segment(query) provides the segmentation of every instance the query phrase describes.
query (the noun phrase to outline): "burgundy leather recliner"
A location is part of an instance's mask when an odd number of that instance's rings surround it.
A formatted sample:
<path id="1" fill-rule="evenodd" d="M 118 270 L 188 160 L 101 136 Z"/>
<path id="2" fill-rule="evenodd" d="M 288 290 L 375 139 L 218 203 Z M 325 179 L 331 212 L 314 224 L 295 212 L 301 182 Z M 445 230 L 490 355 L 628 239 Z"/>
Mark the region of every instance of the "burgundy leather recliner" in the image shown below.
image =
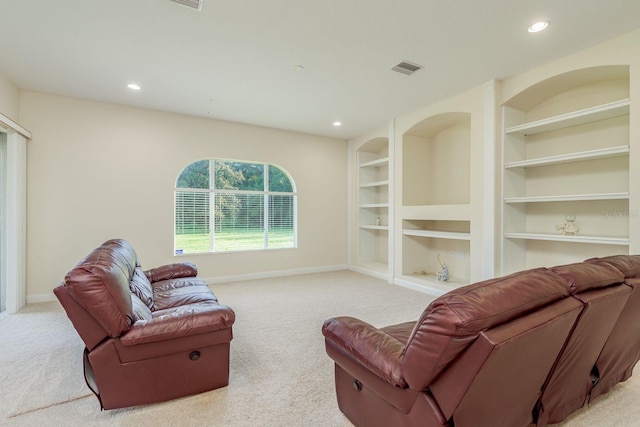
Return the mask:
<path id="1" fill-rule="evenodd" d="M 229 380 L 229 352 L 235 315 L 232 309 L 219 303 L 209 287 L 198 277 L 195 265 L 188 263 L 178 263 L 143 271 L 133 248 L 125 240 L 115 239 L 104 243 L 82 260 L 66 275 L 63 283 L 53 290 L 84 343 L 84 374 L 88 386 L 97 396 L 103 410 L 157 402 L 202 392 L 226 386 Z"/>
<path id="2" fill-rule="evenodd" d="M 379 328 L 352 317 L 338 317 L 326 320 L 322 328 L 327 353 L 335 362 L 336 393 L 340 410 L 357 426 L 438 426 L 473 427 L 542 425 L 560 421 L 594 397 L 627 378 L 640 357 L 640 321 L 630 328 L 625 327 L 637 318 L 640 311 L 640 256 L 621 255 L 558 267 L 534 269 L 461 287 L 438 298 L 429 304 L 417 321 Z"/>

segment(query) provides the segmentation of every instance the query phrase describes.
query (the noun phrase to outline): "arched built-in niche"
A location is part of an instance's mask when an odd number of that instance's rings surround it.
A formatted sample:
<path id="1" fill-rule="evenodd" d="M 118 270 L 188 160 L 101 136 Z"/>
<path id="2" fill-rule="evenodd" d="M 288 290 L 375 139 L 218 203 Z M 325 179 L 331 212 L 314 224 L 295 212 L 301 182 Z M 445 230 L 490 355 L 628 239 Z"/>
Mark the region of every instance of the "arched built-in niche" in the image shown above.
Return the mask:
<path id="1" fill-rule="evenodd" d="M 402 198 L 404 206 L 464 204 L 468 204 L 470 199 L 469 171 L 470 167 L 470 138 L 471 114 L 462 112 L 450 112 L 436 115 L 428 118 L 415 125 L 402 135 L 403 153 L 403 187 Z"/>
<path id="2" fill-rule="evenodd" d="M 503 104 L 503 237 L 503 272 L 509 272 L 536 267 L 578 262 L 591 257 L 625 253 L 629 251 L 630 181 L 629 155 L 630 151 L 630 131 L 629 66 L 611 65 L 575 70 L 546 79 L 521 91 Z"/>
<path id="3" fill-rule="evenodd" d="M 402 136 L 402 274 L 405 281 L 421 284 L 443 292 L 468 283 L 470 279 L 471 208 L 470 203 L 471 114 L 467 112 L 447 112 L 428 117 L 408 129 Z M 446 264 L 449 274 L 448 281 L 437 275 L 443 271 L 443 264 Z"/>

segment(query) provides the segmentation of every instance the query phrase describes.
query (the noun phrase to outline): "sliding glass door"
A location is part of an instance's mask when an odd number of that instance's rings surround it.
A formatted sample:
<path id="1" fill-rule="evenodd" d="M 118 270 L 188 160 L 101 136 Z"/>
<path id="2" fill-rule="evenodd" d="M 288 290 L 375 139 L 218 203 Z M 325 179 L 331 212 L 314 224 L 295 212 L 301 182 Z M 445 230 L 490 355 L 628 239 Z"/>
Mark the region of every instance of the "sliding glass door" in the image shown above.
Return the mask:
<path id="1" fill-rule="evenodd" d="M 26 305 L 26 147 L 26 141 L 31 138 L 31 133 L 0 113 L 0 309 L 9 313 L 15 313 Z"/>

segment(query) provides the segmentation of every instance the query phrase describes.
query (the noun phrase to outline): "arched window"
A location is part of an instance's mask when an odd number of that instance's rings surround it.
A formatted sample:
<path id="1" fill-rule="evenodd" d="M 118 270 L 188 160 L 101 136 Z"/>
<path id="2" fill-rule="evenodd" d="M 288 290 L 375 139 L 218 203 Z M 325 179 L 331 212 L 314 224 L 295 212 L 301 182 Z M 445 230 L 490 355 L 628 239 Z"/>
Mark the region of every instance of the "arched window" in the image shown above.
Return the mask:
<path id="1" fill-rule="evenodd" d="M 297 247 L 296 218 L 296 193 L 294 181 L 285 170 L 272 164 L 218 159 L 195 161 L 183 169 L 177 179 L 175 189 L 175 229 L 174 247 L 176 255 L 198 253 L 293 248 Z"/>

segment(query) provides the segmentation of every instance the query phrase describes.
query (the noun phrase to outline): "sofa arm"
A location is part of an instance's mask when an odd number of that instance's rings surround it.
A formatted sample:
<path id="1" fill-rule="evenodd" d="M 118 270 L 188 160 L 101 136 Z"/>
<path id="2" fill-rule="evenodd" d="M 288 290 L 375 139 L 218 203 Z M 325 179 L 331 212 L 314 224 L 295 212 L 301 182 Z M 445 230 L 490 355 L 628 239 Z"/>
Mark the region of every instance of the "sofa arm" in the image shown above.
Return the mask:
<path id="1" fill-rule="evenodd" d="M 326 320 L 323 325 L 322 332 L 326 339 L 330 341 L 355 360 L 376 375 L 394 386 L 404 388 L 408 385 L 404 380 L 401 373 L 401 364 L 405 345 L 393 337 L 365 322 L 351 317 L 338 317 Z"/>
<path id="2" fill-rule="evenodd" d="M 190 262 L 183 262 L 179 263 L 175 263 L 162 266 L 145 271 L 145 274 L 151 283 L 178 278 L 187 277 L 195 277 L 198 271 L 196 265 Z"/>
<path id="3" fill-rule="evenodd" d="M 131 327 L 120 339 L 121 343 L 125 346 L 134 346 L 140 344 L 157 342 L 195 335 L 203 334 L 229 328 L 234 324 L 235 314 L 231 308 L 212 301 L 200 302 L 165 310 L 166 314 L 160 313 L 149 320 L 138 320 Z"/>

